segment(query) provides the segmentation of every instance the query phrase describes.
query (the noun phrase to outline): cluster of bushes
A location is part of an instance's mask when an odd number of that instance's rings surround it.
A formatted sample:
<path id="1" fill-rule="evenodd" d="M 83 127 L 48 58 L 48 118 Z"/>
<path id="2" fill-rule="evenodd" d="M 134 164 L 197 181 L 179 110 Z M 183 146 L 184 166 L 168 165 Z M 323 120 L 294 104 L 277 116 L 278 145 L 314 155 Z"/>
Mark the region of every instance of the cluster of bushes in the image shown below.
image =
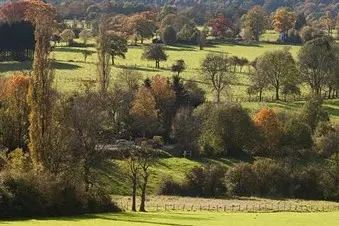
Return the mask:
<path id="1" fill-rule="evenodd" d="M 163 40 L 166 44 L 171 45 L 177 43 L 186 44 L 190 44 L 195 45 L 199 43 L 200 37 L 200 32 L 197 28 L 187 24 L 185 24 L 181 29 L 181 30 L 177 32 L 173 27 L 174 26 L 169 25 L 165 27 L 162 36 Z"/>
<path id="2" fill-rule="evenodd" d="M 203 197 L 220 197 L 225 196 L 226 192 L 226 188 L 224 184 L 224 180 L 227 170 L 228 169 L 219 165 L 211 165 L 213 164 L 205 166 L 196 166 L 186 173 L 185 177 L 184 182 L 180 183 L 181 182 L 174 181 L 172 177 L 165 178 L 162 183 L 159 189 L 159 194 L 164 195 L 178 195 L 182 196 Z"/>
<path id="3" fill-rule="evenodd" d="M 339 177 L 338 173 L 339 161 L 338 153 L 325 163 L 310 165 L 304 165 L 295 161 L 285 160 L 259 159 L 252 164 L 248 163 L 240 163 L 228 169 L 219 165 L 210 165 L 203 167 L 195 167 L 188 172 L 185 177 L 184 182 L 180 183 L 175 181 L 171 178 L 166 178 L 161 185 L 159 193 L 163 195 L 171 195 L 209 197 L 259 196 L 260 197 L 292 198 L 313 199 L 322 199 L 339 200 Z"/>
<path id="4" fill-rule="evenodd" d="M 246 163 L 242 163 L 237 165 L 228 171 L 226 176 L 225 183 L 229 195 L 242 196 L 280 197 L 284 197 L 308 199 L 325 199 L 338 200 L 339 198 L 338 186 L 339 178 L 337 172 L 338 162 L 334 164 L 330 161 L 322 164 L 306 165 L 302 165 L 300 166 L 292 161 L 280 161 L 268 159 L 261 159 L 252 164 Z M 332 157 L 332 160 L 338 160 L 338 154 Z"/>
<path id="5" fill-rule="evenodd" d="M 122 211 L 112 201 L 110 196 L 105 191 L 96 188 L 86 192 L 84 188 L 78 183 L 77 174 L 71 175 L 55 175 L 45 171 L 36 172 L 32 167 L 28 154 L 23 154 L 21 150 L 17 149 L 3 159 L 5 162 L 1 171 L 0 178 L 0 218 L 31 217 L 67 216 L 88 213 L 111 212 L 117 212 Z"/>

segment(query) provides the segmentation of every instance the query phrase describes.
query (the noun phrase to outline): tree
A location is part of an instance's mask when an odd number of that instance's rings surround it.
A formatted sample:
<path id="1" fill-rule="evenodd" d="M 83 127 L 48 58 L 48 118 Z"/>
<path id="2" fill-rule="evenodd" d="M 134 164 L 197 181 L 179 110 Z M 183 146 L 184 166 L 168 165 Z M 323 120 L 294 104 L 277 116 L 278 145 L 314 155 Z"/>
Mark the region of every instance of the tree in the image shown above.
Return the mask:
<path id="1" fill-rule="evenodd" d="M 297 73 L 296 65 L 292 55 L 286 47 L 285 49 L 268 52 L 262 56 L 258 58 L 256 66 L 258 73 L 262 74 L 267 80 L 270 85 L 275 88 L 275 92 L 276 100 L 280 99 L 279 95 L 281 86 L 287 83 L 297 83 L 296 77 Z"/>
<path id="2" fill-rule="evenodd" d="M 154 60 L 156 68 L 160 68 L 160 61 L 166 61 L 168 57 L 165 52 L 162 46 L 158 44 L 154 44 L 150 46 L 145 48 L 142 58 L 149 60 Z"/>
<path id="3" fill-rule="evenodd" d="M 284 8 L 278 8 L 274 16 L 273 25 L 274 23 L 274 29 L 278 32 L 282 33 L 287 34 L 288 30 L 292 29 L 290 28 L 295 28 L 296 18 L 296 16 L 294 12 L 288 9 Z"/>
<path id="4" fill-rule="evenodd" d="M 139 38 L 141 39 L 141 44 L 143 44 L 144 39 L 147 38 L 152 38 L 154 34 L 156 27 L 154 20 L 153 22 L 154 17 L 152 12 L 145 12 L 141 13 L 137 13 L 133 15 L 128 18 L 128 22 L 130 27 L 131 33 L 133 31 L 136 43 L 137 44 L 138 37 Z"/>
<path id="5" fill-rule="evenodd" d="M 184 71 L 186 68 L 186 66 L 184 60 L 177 60 L 175 64 L 173 64 L 171 68 L 172 72 L 176 72 L 179 77 L 180 75 L 180 73 Z"/>
<path id="6" fill-rule="evenodd" d="M 313 132 L 315 130 L 317 126 L 320 122 L 325 122 L 329 121 L 329 116 L 327 112 L 324 109 L 322 105 L 323 101 L 322 97 L 317 94 L 314 93 L 309 96 L 306 101 L 301 110 L 301 117 L 300 117 L 302 121 L 309 125 Z"/>
<path id="7" fill-rule="evenodd" d="M 201 129 L 200 123 L 202 119 L 189 108 L 182 108 L 177 111 L 177 112 L 172 124 L 172 128 L 171 137 L 174 140 L 176 144 L 176 148 L 181 151 L 196 151 L 198 148 L 198 140 L 200 135 Z"/>
<path id="8" fill-rule="evenodd" d="M 20 148 L 26 151 L 27 150 L 28 128 L 29 124 L 28 119 L 29 109 L 27 101 L 27 97 L 29 85 L 30 80 L 29 77 L 23 74 L 15 74 L 6 79 L 2 88 L 1 86 L 3 92 L 0 92 L 0 143 L 6 147 L 10 151 Z"/>
<path id="9" fill-rule="evenodd" d="M 208 54 L 203 61 L 201 66 L 201 70 L 203 75 L 209 84 L 213 89 L 216 93 L 217 103 L 220 103 L 221 99 L 221 94 L 225 89 L 226 88 L 233 83 L 235 79 L 234 75 L 230 70 L 230 65 L 229 60 L 226 55 L 218 54 Z"/>
<path id="10" fill-rule="evenodd" d="M 323 36 L 324 36 L 323 32 L 320 30 L 316 28 L 309 26 L 304 26 L 301 31 L 300 34 L 300 35 L 302 39 L 305 43 L 314 39 L 319 38 Z"/>
<path id="11" fill-rule="evenodd" d="M 249 74 L 249 78 L 251 82 L 252 86 L 248 89 L 249 94 L 255 93 L 255 94 L 259 93 L 259 100 L 261 103 L 262 99 L 262 95 L 263 91 L 269 84 L 269 83 L 264 74 L 260 73 L 255 67 L 253 71 L 252 69 Z"/>
<path id="12" fill-rule="evenodd" d="M 227 32 L 232 29 L 231 23 L 227 20 L 223 14 L 219 13 L 216 17 L 216 18 L 209 21 L 209 24 L 212 28 L 211 32 L 212 36 L 214 36 L 220 38 L 224 38 L 227 36 Z"/>
<path id="13" fill-rule="evenodd" d="M 252 39 L 259 41 L 260 37 L 265 31 L 268 27 L 268 21 L 269 19 L 267 14 L 263 8 L 259 6 L 255 6 L 249 10 L 244 19 L 243 26 L 246 31 L 245 31 L 250 37 Z"/>
<path id="14" fill-rule="evenodd" d="M 73 30 L 69 29 L 65 29 L 60 35 L 62 39 L 64 42 L 68 42 L 68 45 L 71 46 L 75 37 L 75 32 L 74 34 Z"/>
<path id="15" fill-rule="evenodd" d="M 205 119 L 203 122 L 201 136 L 199 140 L 199 145 L 203 154 L 208 155 L 220 155 L 237 156 L 241 155 L 243 151 L 249 151 L 253 145 L 254 138 L 256 133 L 254 125 L 246 110 L 237 104 L 222 104 L 214 106 L 212 105 L 208 107 L 202 113 Z"/>
<path id="16" fill-rule="evenodd" d="M 308 42 L 302 47 L 298 55 L 300 72 L 304 82 L 308 83 L 313 92 L 320 95 L 322 90 L 327 83 L 330 76 L 332 72 L 332 68 L 335 63 L 335 53 L 331 41 L 324 37 L 325 38 L 318 38 Z"/>
<path id="17" fill-rule="evenodd" d="M 127 40 L 125 37 L 115 34 L 110 34 L 109 41 L 109 54 L 111 55 L 112 61 L 112 65 L 116 64 L 114 60 L 117 56 L 122 58 L 125 59 L 125 52 L 126 54 L 128 50 L 127 45 Z"/>
<path id="18" fill-rule="evenodd" d="M 85 49 L 87 50 L 83 50 L 82 53 L 83 57 L 84 55 L 84 61 L 86 62 L 88 56 L 90 56 L 94 53 L 96 52 L 92 51 Z"/>
<path id="19" fill-rule="evenodd" d="M 50 63 L 49 54 L 51 49 L 50 46 L 50 38 L 53 33 L 55 11 L 52 6 L 41 1 L 23 1 L 22 4 L 27 4 L 25 7 L 25 17 L 35 25 L 35 46 L 33 66 L 33 70 L 27 98 L 30 109 L 29 122 L 29 148 L 34 165 L 36 169 L 41 169 L 45 168 L 48 157 L 46 153 L 50 145 L 52 131 L 50 130 L 53 101 L 53 92 L 51 87 L 54 75 L 53 70 L 50 70 Z"/>
<path id="20" fill-rule="evenodd" d="M 94 169 L 100 168 L 107 159 L 107 153 L 104 145 L 107 141 L 102 125 L 105 120 L 105 114 L 102 114 L 103 110 L 98 103 L 101 98 L 100 94 L 86 89 L 84 94 L 76 94 L 69 99 L 65 105 L 63 114 L 67 116 L 62 120 L 62 125 L 67 125 L 68 131 L 68 136 L 71 137 L 71 147 L 68 149 L 72 150 L 72 157 L 75 162 L 79 164 L 79 170 L 85 191 L 88 192 L 98 177 Z"/>
<path id="21" fill-rule="evenodd" d="M 84 42 L 84 44 L 86 44 L 88 40 L 88 39 L 92 37 L 92 31 L 87 29 L 82 30 L 79 34 L 79 38 L 81 38 Z"/>
<path id="22" fill-rule="evenodd" d="M 296 29 L 300 31 L 303 27 L 307 25 L 306 17 L 305 17 L 304 13 L 300 13 L 296 16 L 296 20 L 295 29 Z"/>
<path id="23" fill-rule="evenodd" d="M 257 154 L 260 154 L 266 156 L 272 156 L 276 155 L 275 151 L 276 152 L 280 144 L 280 140 L 283 134 L 282 126 L 281 125 L 279 120 L 278 115 L 274 110 L 267 108 L 262 108 L 253 118 L 253 120 L 256 126 L 259 130 L 263 140 L 261 142 L 257 142 L 259 146 Z"/>
<path id="24" fill-rule="evenodd" d="M 158 125 L 158 117 L 157 119 L 158 112 L 156 108 L 156 102 L 154 97 L 149 89 L 145 87 L 140 87 L 132 103 L 132 107 L 130 111 L 131 115 L 135 118 L 135 122 L 137 129 L 138 127 L 141 132 L 142 137 L 147 137 L 145 136 L 151 134 L 154 132 Z"/>
<path id="25" fill-rule="evenodd" d="M 177 35 L 175 30 L 174 30 L 172 26 L 166 26 L 162 35 L 163 37 L 164 42 L 168 45 L 171 45 L 175 43 L 177 39 Z"/>
<path id="26" fill-rule="evenodd" d="M 97 39 L 97 43 L 98 63 L 97 68 L 98 72 L 99 90 L 102 94 L 106 93 L 108 88 L 111 76 L 111 70 L 109 62 L 110 60 L 110 39 L 108 33 L 109 27 L 109 23 L 108 18 L 107 18 L 103 16 L 100 21 L 99 31 L 99 35 Z"/>
<path id="27" fill-rule="evenodd" d="M 163 130 L 163 134 L 166 139 L 169 138 L 170 131 L 171 129 L 171 125 L 176 111 L 175 106 L 175 102 L 176 98 L 175 93 L 172 88 L 170 83 L 169 83 L 167 78 L 159 75 L 157 75 L 152 77 L 151 82 L 151 87 L 150 89 L 153 96 L 156 102 L 156 108 L 158 111 L 158 115 L 159 121 L 161 124 L 161 129 Z"/>
<path id="28" fill-rule="evenodd" d="M 140 167 L 141 175 L 141 179 L 142 179 L 140 184 L 141 194 L 141 200 L 140 207 L 139 211 L 144 212 L 146 212 L 145 204 L 146 202 L 146 194 L 148 182 L 149 178 L 151 174 L 151 170 L 150 167 L 151 167 L 158 162 L 159 158 L 161 155 L 161 151 L 155 150 L 151 148 L 146 145 L 142 145 L 140 150 L 138 154 L 138 160 L 137 160 Z"/>

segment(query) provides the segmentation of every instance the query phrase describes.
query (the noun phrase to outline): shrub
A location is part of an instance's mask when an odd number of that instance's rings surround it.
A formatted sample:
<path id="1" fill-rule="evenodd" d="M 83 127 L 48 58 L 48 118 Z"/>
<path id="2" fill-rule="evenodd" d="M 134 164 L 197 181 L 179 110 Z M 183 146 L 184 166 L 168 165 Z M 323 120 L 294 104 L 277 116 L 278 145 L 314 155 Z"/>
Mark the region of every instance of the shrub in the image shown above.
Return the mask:
<path id="1" fill-rule="evenodd" d="M 294 197 L 305 199 L 319 199 L 323 197 L 322 189 L 321 184 L 322 176 L 322 170 L 319 169 L 319 167 L 313 166 L 306 166 L 300 168 L 293 173 L 292 178 L 292 189 L 291 189 Z"/>
<path id="2" fill-rule="evenodd" d="M 112 202 L 110 196 L 109 196 L 101 191 L 91 189 L 91 191 L 87 193 L 75 183 L 70 183 L 64 178 L 57 177 L 44 173 L 36 175 L 31 172 L 27 173 L 24 173 L 18 176 L 17 175 L 3 174 L 1 183 L 0 184 L 0 200 L 2 201 L 2 205 L 0 205 L 0 218 L 7 218 L 30 217 L 39 217 L 62 216 L 75 215 L 87 213 L 94 213 L 111 211 L 113 212 L 120 211 L 118 207 Z"/>
<path id="3" fill-rule="evenodd" d="M 273 197 L 271 196 L 285 197 L 289 195 L 289 182 L 290 184 L 289 174 L 285 171 L 284 166 L 276 161 L 269 159 L 261 159 L 254 162 L 252 166 L 258 186 L 257 191 L 259 196 L 268 196 Z"/>
<path id="4" fill-rule="evenodd" d="M 174 181 L 171 177 L 165 179 L 162 183 L 160 187 L 159 193 L 163 195 L 176 195 L 198 197 L 213 197 L 224 196 L 226 192 L 226 189 L 224 185 L 224 178 L 227 171 L 226 168 L 216 164 L 212 165 L 213 164 L 205 166 L 196 166 L 186 173 L 185 178 L 183 183 L 178 183 Z"/>
<path id="5" fill-rule="evenodd" d="M 202 154 L 208 155 L 210 153 L 214 155 L 222 155 L 237 156 L 242 155 L 244 150 L 249 151 L 253 145 L 253 142 L 256 135 L 256 129 L 251 119 L 246 110 L 237 104 L 229 104 L 225 105 L 212 106 L 207 114 L 208 116 L 204 122 L 202 128 L 202 133 L 199 142 Z"/>
<path id="6" fill-rule="evenodd" d="M 226 175 L 226 185 L 227 191 L 230 195 L 241 196 L 250 196 L 257 193 L 258 187 L 258 182 L 256 177 L 256 173 L 253 170 L 251 164 L 245 163 L 241 163 L 230 169 Z"/>
<path id="7" fill-rule="evenodd" d="M 176 41 L 176 35 L 177 35 L 175 30 L 174 30 L 172 26 L 166 26 L 162 35 L 163 36 L 163 40 L 167 45 L 171 45 L 175 43 Z"/>
<path id="8" fill-rule="evenodd" d="M 179 183 L 175 181 L 174 180 L 171 176 L 163 178 L 163 179 L 159 188 L 159 189 L 158 193 L 161 195 L 184 195 L 183 187 L 182 184 Z"/>

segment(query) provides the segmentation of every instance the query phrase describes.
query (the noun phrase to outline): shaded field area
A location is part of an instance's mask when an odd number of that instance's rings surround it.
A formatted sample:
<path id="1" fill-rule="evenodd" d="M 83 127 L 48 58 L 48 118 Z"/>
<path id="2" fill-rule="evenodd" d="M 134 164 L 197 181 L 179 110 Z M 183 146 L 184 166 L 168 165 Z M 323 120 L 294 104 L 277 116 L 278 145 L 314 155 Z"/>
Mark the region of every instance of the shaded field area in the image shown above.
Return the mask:
<path id="1" fill-rule="evenodd" d="M 91 225 L 102 226 L 109 226 L 113 225 L 126 226 L 132 225 L 153 226 L 159 225 L 192 226 L 219 225 L 230 225 L 245 226 L 252 225 L 271 226 L 273 221 L 275 226 L 281 226 L 290 225 L 307 226 L 336 225 L 339 220 L 339 212 L 319 213 L 219 213 L 201 212 L 197 213 L 177 212 L 167 212 L 155 213 L 151 212 L 147 213 L 128 213 L 114 214 L 104 214 L 67 218 L 33 220 L 11 221 L 0 221 L 0 225 L 19 226 L 23 225 L 28 226 L 87 226 Z"/>

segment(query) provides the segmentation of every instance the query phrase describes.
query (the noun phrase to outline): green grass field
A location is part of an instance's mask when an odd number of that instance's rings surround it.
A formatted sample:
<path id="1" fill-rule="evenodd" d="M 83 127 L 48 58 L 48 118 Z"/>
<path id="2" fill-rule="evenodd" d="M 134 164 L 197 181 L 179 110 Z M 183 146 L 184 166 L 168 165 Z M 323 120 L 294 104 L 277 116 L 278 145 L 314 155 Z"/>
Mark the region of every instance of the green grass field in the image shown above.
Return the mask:
<path id="1" fill-rule="evenodd" d="M 25 225 L 26 226 L 93 226 L 109 226 L 113 225 L 120 226 L 138 225 L 143 226 L 169 225 L 180 226 L 203 226 L 210 225 L 221 226 L 225 225 L 244 226 L 254 225 L 267 226 L 275 225 L 276 226 L 283 226 L 287 225 L 292 226 L 336 226 L 339 220 L 339 212 L 317 213 L 219 213 L 201 212 L 197 213 L 183 212 L 137 213 L 128 213 L 114 214 L 104 214 L 67 218 L 40 220 L 4 221 L 0 221 L 0 225 L 17 226 Z"/>

